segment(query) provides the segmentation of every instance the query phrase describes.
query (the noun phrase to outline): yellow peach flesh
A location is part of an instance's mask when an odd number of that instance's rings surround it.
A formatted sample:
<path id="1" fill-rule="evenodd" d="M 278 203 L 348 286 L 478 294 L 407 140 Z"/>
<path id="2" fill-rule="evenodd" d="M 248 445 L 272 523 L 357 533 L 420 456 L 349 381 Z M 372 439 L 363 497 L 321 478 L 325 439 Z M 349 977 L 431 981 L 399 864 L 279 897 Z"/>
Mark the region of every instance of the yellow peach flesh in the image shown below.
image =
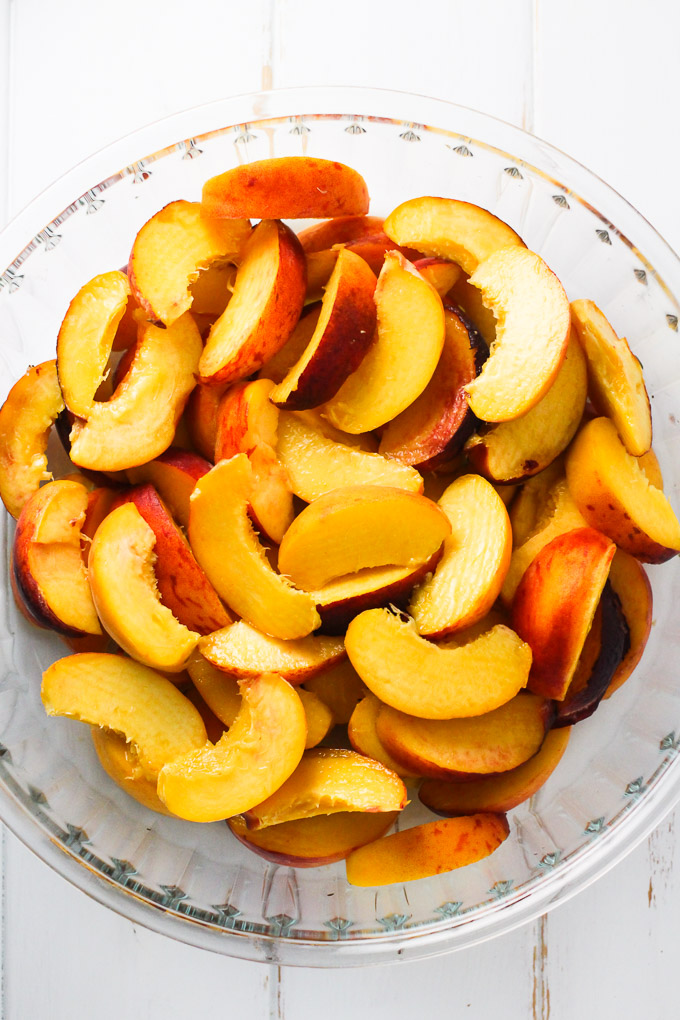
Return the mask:
<path id="1" fill-rule="evenodd" d="M 289 681 L 296 684 L 305 682 L 318 672 L 345 657 L 343 638 L 312 635 L 295 640 L 283 640 L 266 635 L 243 621 L 238 621 L 200 640 L 199 648 L 204 658 L 228 675 L 239 678 L 251 677 L 264 672 L 276 672 Z"/>

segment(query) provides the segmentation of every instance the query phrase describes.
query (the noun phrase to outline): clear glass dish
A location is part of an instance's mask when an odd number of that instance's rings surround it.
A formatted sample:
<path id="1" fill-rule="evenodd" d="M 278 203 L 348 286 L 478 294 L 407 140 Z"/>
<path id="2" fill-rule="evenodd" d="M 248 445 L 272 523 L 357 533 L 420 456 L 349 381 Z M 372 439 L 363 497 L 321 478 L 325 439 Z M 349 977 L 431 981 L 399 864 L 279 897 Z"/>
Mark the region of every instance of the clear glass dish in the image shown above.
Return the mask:
<path id="1" fill-rule="evenodd" d="M 14 606 L 6 576 L 0 588 L 0 816 L 44 862 L 102 904 L 147 927 L 190 944 L 246 959 L 300 965 L 345 966 L 423 957 L 474 944 L 523 924 L 582 889 L 628 853 L 670 810 L 680 795 L 680 688 L 675 677 L 680 635 L 674 609 L 680 600 L 680 566 L 677 560 L 649 571 L 655 598 L 655 625 L 643 660 L 634 677 L 590 719 L 578 725 L 559 769 L 532 800 L 510 812 L 512 836 L 491 858 L 458 872 L 379 890 L 350 888 L 342 864 L 300 871 L 266 863 L 237 844 L 222 822 L 203 827 L 155 815 L 126 797 L 100 769 L 85 726 L 46 718 L 39 697 L 40 672 L 65 651 L 58 638 L 29 627 Z M 158 209 L 175 198 L 199 199 L 203 180 L 240 162 L 289 154 L 317 155 L 344 161 L 365 175 L 372 197 L 371 212 L 384 215 L 400 201 L 422 194 L 450 195 L 483 205 L 510 223 L 559 275 L 571 298 L 592 297 L 641 357 L 652 398 L 655 444 L 670 498 L 677 509 L 680 478 L 680 344 L 678 336 L 680 262 L 645 219 L 598 178 L 554 148 L 500 121 L 444 102 L 403 94 L 361 89 L 303 89 L 244 96 L 209 104 L 150 126 L 91 157 L 43 193 L 0 235 L 1 399 L 28 365 L 53 357 L 58 328 L 71 296 L 93 274 L 124 265 L 136 230 Z M 6 564 L 14 525 L 3 513 L 0 523 Z M 408 809 L 411 821 L 427 814 L 415 804 Z"/>

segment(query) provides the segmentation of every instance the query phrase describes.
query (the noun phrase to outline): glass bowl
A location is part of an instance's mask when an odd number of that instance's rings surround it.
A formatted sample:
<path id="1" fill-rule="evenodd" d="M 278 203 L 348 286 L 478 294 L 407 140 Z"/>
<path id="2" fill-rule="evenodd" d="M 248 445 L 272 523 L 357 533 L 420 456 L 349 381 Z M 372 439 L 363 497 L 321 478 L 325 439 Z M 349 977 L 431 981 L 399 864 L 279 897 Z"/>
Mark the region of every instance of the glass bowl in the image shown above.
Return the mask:
<path id="1" fill-rule="evenodd" d="M 677 560 L 649 571 L 655 598 L 654 626 L 642 663 L 628 683 L 591 718 L 576 726 L 565 757 L 543 790 L 510 813 L 511 837 L 489 859 L 456 872 L 379 890 L 348 887 L 343 864 L 303 870 L 268 864 L 236 843 L 224 823 L 200 826 L 152 814 L 121 792 L 98 766 L 87 728 L 64 719 L 46 719 L 39 697 L 41 671 L 65 651 L 59 640 L 26 624 L 14 606 L 7 580 L 0 586 L 0 814 L 9 827 L 49 866 L 100 902 L 139 924 L 197 946 L 252 960 L 304 965 L 341 966 L 419 958 L 471 945 L 519 926 L 580 890 L 628 853 L 674 805 L 680 794 L 680 687 L 675 676 L 680 639 L 674 608 L 680 601 L 680 568 Z M 28 365 L 53 357 L 59 325 L 72 295 L 94 274 L 125 265 L 136 230 L 156 211 L 174 198 L 199 199 L 203 180 L 234 165 L 270 156 L 311 154 L 344 161 L 365 175 L 372 198 L 371 213 L 385 214 L 401 201 L 422 194 L 453 196 L 480 204 L 510 223 L 558 274 L 571 298 L 592 297 L 641 358 L 652 400 L 655 443 L 670 499 L 677 508 L 680 477 L 680 340 L 678 334 L 680 266 L 676 256 L 643 217 L 600 180 L 561 152 L 509 125 L 452 104 L 410 95 L 361 89 L 299 89 L 233 98 L 183 113 L 150 126 L 90 157 L 36 199 L 0 236 L 1 398 Z M 3 513 L 1 526 L 6 562 L 14 525 Z M 431 817 L 416 801 L 408 810 L 410 821 Z"/>

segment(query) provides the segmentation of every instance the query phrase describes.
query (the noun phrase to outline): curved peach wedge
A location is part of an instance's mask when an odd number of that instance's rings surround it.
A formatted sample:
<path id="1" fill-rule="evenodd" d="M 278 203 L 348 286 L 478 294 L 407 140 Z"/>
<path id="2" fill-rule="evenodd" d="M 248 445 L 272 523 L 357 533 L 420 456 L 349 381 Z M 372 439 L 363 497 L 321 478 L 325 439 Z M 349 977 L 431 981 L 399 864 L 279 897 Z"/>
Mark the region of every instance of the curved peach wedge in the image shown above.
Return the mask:
<path id="1" fill-rule="evenodd" d="M 51 482 L 37 490 L 23 506 L 14 535 L 11 569 L 12 584 L 22 609 L 33 622 L 71 637 L 79 637 L 85 634 L 98 635 L 102 633 L 93 601 L 81 552 L 81 532 L 88 504 L 88 493 L 84 486 L 72 481 L 60 480 Z"/>
<path id="2" fill-rule="evenodd" d="M 498 319 L 495 344 L 479 376 L 466 387 L 472 412 L 483 421 L 501 422 L 520 417 L 538 403 L 554 381 L 565 354 L 570 332 L 569 303 L 561 283 L 539 256 L 525 248 L 516 245 L 495 252 L 482 262 L 470 278 L 470 283 L 480 289 L 485 304 L 491 308 Z"/>
<path id="3" fill-rule="evenodd" d="M 360 238 L 372 236 L 382 231 L 384 221 L 382 217 L 363 215 L 348 215 L 334 217 L 306 228 L 298 232 L 298 237 L 305 253 L 317 252 L 330 248 L 334 245 L 350 242 Z"/>
<path id="4" fill-rule="evenodd" d="M 246 811 L 281 787 L 296 768 L 303 755 L 307 729 L 305 715 L 299 696 L 287 682 L 275 674 L 263 674 L 240 684 L 242 704 L 234 723 L 218 742 L 174 758 L 160 770 L 158 782 L 158 795 L 172 813 L 191 821 L 208 822 L 223 819 Z"/>
<path id="5" fill-rule="evenodd" d="M 508 702 L 527 684 L 531 662 L 531 649 L 513 631 L 501 624 L 465 645 L 455 648 L 441 648 L 419 635 L 412 621 L 406 622 L 388 610 L 376 609 L 361 614 L 350 623 L 345 640 L 346 651 L 355 669 L 372 692 L 384 703 L 419 718 L 444 720 L 480 715 Z"/>
<path id="6" fill-rule="evenodd" d="M 199 203 L 178 200 L 167 205 L 148 220 L 136 236 L 130 257 L 128 271 L 133 291 L 139 304 L 150 317 L 169 326 L 191 307 L 193 299 L 190 287 L 200 271 L 215 262 L 231 261 L 236 259 L 251 231 L 249 220 L 243 218 L 227 222 L 218 221 L 205 216 Z"/>
<path id="7" fill-rule="evenodd" d="M 127 742 L 124 736 L 101 726 L 91 726 L 91 733 L 93 745 L 103 769 L 122 790 L 145 807 L 168 816 L 168 810 L 159 799 L 156 791 L 157 777 L 149 778 L 141 766 L 137 754 L 132 745 Z"/>
<path id="8" fill-rule="evenodd" d="M 377 719 L 381 706 L 379 699 L 369 692 L 357 704 L 350 718 L 348 725 L 348 735 L 351 745 L 358 753 L 377 761 L 403 778 L 414 778 L 416 774 L 411 772 L 391 756 L 378 737 L 376 727 Z"/>
<path id="9" fill-rule="evenodd" d="M 94 725 L 106 727 L 124 736 L 133 749 L 143 773 L 152 779 L 167 762 L 206 743 L 207 737 L 203 720 L 195 707 L 169 680 L 144 665 L 121 656 L 103 653 L 81 653 L 58 660 L 43 673 L 41 695 L 47 714 L 51 716 L 65 716 Z"/>
<path id="10" fill-rule="evenodd" d="M 589 525 L 600 530 L 621 548 L 644 562 L 661 563 L 680 552 L 680 524 L 666 496 L 651 484 L 636 458 L 629 454 L 620 439 L 615 426 L 609 418 L 602 417 L 591 420 L 579 432 L 567 455 L 566 469 L 569 488 L 579 510 Z"/>
<path id="11" fill-rule="evenodd" d="M 321 312 L 321 302 L 317 301 L 306 306 L 288 340 L 265 364 L 259 374 L 259 378 L 269 379 L 275 384 L 281 383 L 288 373 L 299 360 L 308 346 L 315 332 Z"/>
<path id="12" fill-rule="evenodd" d="M 318 627 L 320 622 L 313 597 L 295 588 L 269 565 L 248 518 L 248 507 L 251 498 L 252 470 L 246 454 L 239 454 L 229 460 L 220 462 L 198 482 L 191 498 L 189 537 L 195 555 L 217 592 L 236 613 L 261 632 L 286 640 L 305 637 Z"/>
<path id="13" fill-rule="evenodd" d="M 174 447 L 170 447 L 153 460 L 141 465 L 127 470 L 128 480 L 134 485 L 142 483 L 151 483 L 168 506 L 173 516 L 184 528 L 188 528 L 190 498 L 197 481 L 210 470 L 212 463 L 192 452 Z"/>
<path id="14" fill-rule="evenodd" d="M 418 271 L 437 291 L 443 300 L 462 274 L 461 268 L 455 263 L 439 257 L 418 258 L 413 265 Z"/>
<path id="15" fill-rule="evenodd" d="M 140 662 L 166 672 L 178 672 L 183 669 L 200 636 L 180 623 L 169 609 L 161 603 L 153 568 L 153 553 L 156 536 L 133 503 L 125 503 L 110 512 L 97 529 L 89 557 L 89 577 L 94 603 L 104 628 L 125 651 Z"/>
<path id="16" fill-rule="evenodd" d="M 310 503 L 298 516 L 285 534 L 279 550 L 279 570 L 305 590 L 314 591 L 335 578 L 369 567 L 392 565 L 414 568 L 430 559 L 450 533 L 451 527 L 446 516 L 438 506 L 419 494 L 382 486 L 355 485 L 336 489 Z"/>
<path id="17" fill-rule="evenodd" d="M 13 517 L 18 518 L 24 504 L 31 494 L 39 488 L 41 482 L 51 478 L 47 465 L 46 451 L 51 427 L 63 410 L 64 404 L 58 380 L 55 359 L 30 368 L 12 387 L 0 411 L 0 495 L 7 510 Z"/>
<path id="18" fill-rule="evenodd" d="M 314 693 L 330 708 L 337 723 L 342 724 L 348 723 L 358 701 L 368 693 L 367 689 L 349 660 L 345 659 L 315 675 L 305 682 L 305 688 Z"/>
<path id="19" fill-rule="evenodd" d="M 641 658 L 651 630 L 653 602 L 652 589 L 647 575 L 641 564 L 633 557 L 621 550 L 617 549 L 610 568 L 609 583 L 620 601 L 623 614 L 629 629 L 629 647 L 613 676 L 603 698 L 609 698 L 631 675 Z"/>
<path id="20" fill-rule="evenodd" d="M 363 215 L 368 211 L 369 197 L 365 182 L 359 173 L 342 163 L 309 156 L 288 156 L 261 160 L 237 166 L 205 182 L 202 194 L 202 208 L 207 215 L 218 217 L 248 217 L 258 219 L 292 219 Z"/>
<path id="21" fill-rule="evenodd" d="M 298 766 L 289 779 L 265 800 L 243 813 L 248 829 L 259 829 L 272 825 L 318 815 L 326 815 L 342 811 L 390 812 L 401 810 L 407 803 L 406 789 L 401 779 L 381 764 L 350 750 L 330 748 L 315 748 L 305 752 Z"/>
<path id="22" fill-rule="evenodd" d="M 224 673 L 240 679 L 252 677 L 265 672 L 275 672 L 293 684 L 303 683 L 322 670 L 345 657 L 343 638 L 312 635 L 295 640 L 283 640 L 266 635 L 241 620 L 202 639 L 199 648 L 204 658 Z"/>

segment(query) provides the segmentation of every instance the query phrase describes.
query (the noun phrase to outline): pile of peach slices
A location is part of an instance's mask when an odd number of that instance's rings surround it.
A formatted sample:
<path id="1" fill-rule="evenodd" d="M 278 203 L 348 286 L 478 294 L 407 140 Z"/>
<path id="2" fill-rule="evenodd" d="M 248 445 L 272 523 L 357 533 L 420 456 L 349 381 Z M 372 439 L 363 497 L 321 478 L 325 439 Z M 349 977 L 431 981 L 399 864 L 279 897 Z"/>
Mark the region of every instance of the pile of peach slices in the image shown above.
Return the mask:
<path id="1" fill-rule="evenodd" d="M 304 867 L 345 859 L 350 883 L 372 886 L 445 872 L 483 858 L 508 837 L 506 812 L 535 793 L 558 765 L 571 729 L 624 682 L 640 659 L 651 626 L 651 589 L 641 562 L 661 563 L 680 551 L 680 526 L 666 498 L 652 443 L 650 407 L 639 362 L 591 300 L 569 301 L 557 277 L 509 226 L 483 208 L 450 198 L 422 197 L 401 203 L 385 220 L 369 215 L 366 182 L 345 165 L 309 157 L 286 157 L 240 166 L 206 182 L 200 202 L 175 200 L 153 216 L 135 237 L 128 266 L 95 276 L 71 300 L 57 338 L 56 359 L 27 369 L 0 410 L 0 493 L 17 522 L 10 575 L 18 606 L 32 622 L 60 633 L 73 652 L 45 670 L 41 690 L 46 712 L 88 722 L 98 757 L 110 777 L 147 808 L 199 823 L 225 819 L 236 838 L 269 860 Z M 441 818 L 385 836 L 408 800 L 407 788 Z M 54 425 L 69 462 L 56 480 L 47 468 L 47 442 Z M 296 235 L 283 220 L 322 219 Z"/>

